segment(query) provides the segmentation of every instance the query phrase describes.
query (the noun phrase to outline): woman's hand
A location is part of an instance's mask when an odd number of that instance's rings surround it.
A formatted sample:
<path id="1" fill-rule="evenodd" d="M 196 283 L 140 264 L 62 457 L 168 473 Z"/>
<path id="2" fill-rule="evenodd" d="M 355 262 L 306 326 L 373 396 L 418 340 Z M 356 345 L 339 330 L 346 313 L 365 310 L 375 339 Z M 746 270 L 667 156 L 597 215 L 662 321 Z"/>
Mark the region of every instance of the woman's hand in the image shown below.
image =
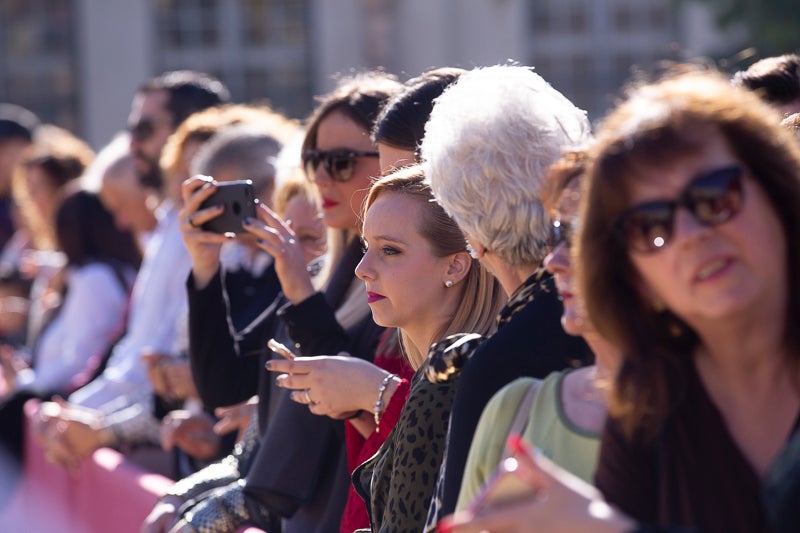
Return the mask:
<path id="1" fill-rule="evenodd" d="M 214 420 L 205 413 L 195 414 L 185 410 L 175 410 L 167 414 L 162 421 L 161 432 L 161 447 L 168 452 L 176 446 L 192 457 L 202 460 L 209 460 L 215 458 L 219 453 L 221 443 L 220 438 L 213 430 Z"/>
<path id="2" fill-rule="evenodd" d="M 0 372 L 2 375 L 3 384 L 2 393 L 0 393 L 0 397 L 13 393 L 16 387 L 16 378 L 18 373 L 23 369 L 29 367 L 22 358 L 17 355 L 15 351 L 11 346 L 4 344 L 0 346 Z"/>
<path id="3" fill-rule="evenodd" d="M 198 175 L 185 180 L 182 185 L 182 193 L 184 204 L 178 215 L 181 222 L 180 229 L 186 247 L 192 260 L 192 270 L 196 288 L 200 289 L 204 288 L 218 271 L 220 264 L 220 250 L 222 245 L 230 239 L 224 235 L 205 231 L 200 226 L 223 213 L 225 207 L 218 205 L 200 209 L 201 204 L 217 190 L 217 186 L 212 177 Z"/>
<path id="4" fill-rule="evenodd" d="M 183 502 L 179 496 L 167 495 L 160 499 L 146 518 L 140 529 L 140 533 L 167 533 L 178 519 L 178 512 Z"/>
<path id="5" fill-rule="evenodd" d="M 258 246 L 272 256 L 275 261 L 275 270 L 280 282 L 283 293 L 292 304 L 296 305 L 315 293 L 315 291 L 306 267 L 304 249 L 291 227 L 274 212 L 262 203 L 257 206 L 257 211 L 258 220 L 246 219 L 244 223 L 244 228 L 258 239 Z"/>
<path id="6" fill-rule="evenodd" d="M 437 529 L 441 533 L 465 533 L 489 530 L 495 533 L 531 532 L 542 533 L 564 533 L 578 531 L 590 533 L 621 533 L 632 530 L 635 524 L 629 518 L 604 502 L 598 490 L 540 455 L 533 457 L 532 450 L 522 443 L 520 438 L 511 436 L 508 442 L 519 464 L 513 475 L 519 475 L 532 489 L 532 496 L 519 502 L 486 506 L 477 511 L 463 511 L 447 517 L 440 522 Z"/>
<path id="7" fill-rule="evenodd" d="M 295 390 L 291 394 L 292 400 L 307 405 L 312 413 L 329 416 L 333 418 L 344 418 L 348 414 L 361 410 L 372 412 L 376 401 L 378 388 L 388 372 L 367 361 L 352 357 L 343 352 L 336 356 L 300 357 L 293 360 L 283 360 L 275 359 L 267 362 L 267 370 L 281 373 L 276 379 L 278 386 Z M 384 406 L 388 403 L 398 383 L 393 379 L 384 393 Z"/>
<path id="8" fill-rule="evenodd" d="M 103 416 L 101 412 L 96 410 L 72 405 L 59 398 L 55 398 L 55 402 L 44 402 L 40 411 L 40 418 L 43 425 L 38 430 L 38 439 L 44 450 L 45 457 L 52 462 L 74 471 L 83 460 L 100 447 L 112 445 L 114 440 L 113 434 L 102 426 Z"/>
<path id="9" fill-rule="evenodd" d="M 242 439 L 252 417 L 257 411 L 259 399 L 257 395 L 244 402 L 230 406 L 216 408 L 214 412 L 219 419 L 212 430 L 218 435 L 224 435 L 234 430 L 238 431 L 237 442 Z"/>

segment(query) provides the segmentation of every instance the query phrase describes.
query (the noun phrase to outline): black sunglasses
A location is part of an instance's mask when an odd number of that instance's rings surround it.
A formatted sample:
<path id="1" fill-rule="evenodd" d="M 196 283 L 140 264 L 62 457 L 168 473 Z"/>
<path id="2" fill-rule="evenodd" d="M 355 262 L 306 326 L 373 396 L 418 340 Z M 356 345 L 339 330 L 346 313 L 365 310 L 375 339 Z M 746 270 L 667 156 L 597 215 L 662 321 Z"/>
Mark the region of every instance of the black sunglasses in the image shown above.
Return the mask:
<path id="1" fill-rule="evenodd" d="M 553 251 L 558 246 L 563 243 L 569 248 L 571 245 L 574 233 L 577 228 L 577 218 L 572 221 L 560 220 L 552 220 L 549 229 L 545 245 Z"/>
<path id="2" fill-rule="evenodd" d="M 626 247 L 639 253 L 649 253 L 657 251 L 668 244 L 673 234 L 675 212 L 679 205 L 689 210 L 698 222 L 707 226 L 714 226 L 728 221 L 740 212 L 743 204 L 742 166 L 731 166 L 711 171 L 697 177 L 691 181 L 675 200 L 668 200 L 648 202 L 630 208 L 621 213 L 616 220 L 615 227 L 618 236 Z"/>
<path id="3" fill-rule="evenodd" d="M 142 142 L 146 141 L 154 134 L 156 127 L 159 122 L 155 119 L 151 118 L 143 118 L 138 122 L 128 127 L 128 130 L 132 138 L 137 141 Z"/>
<path id="4" fill-rule="evenodd" d="M 337 149 L 328 151 L 320 150 L 305 150 L 302 154 L 302 160 L 308 179 L 313 181 L 318 167 L 322 164 L 330 179 L 337 182 L 347 182 L 353 178 L 353 172 L 357 157 L 377 157 L 380 155 L 375 151 L 364 151 L 344 149 Z"/>

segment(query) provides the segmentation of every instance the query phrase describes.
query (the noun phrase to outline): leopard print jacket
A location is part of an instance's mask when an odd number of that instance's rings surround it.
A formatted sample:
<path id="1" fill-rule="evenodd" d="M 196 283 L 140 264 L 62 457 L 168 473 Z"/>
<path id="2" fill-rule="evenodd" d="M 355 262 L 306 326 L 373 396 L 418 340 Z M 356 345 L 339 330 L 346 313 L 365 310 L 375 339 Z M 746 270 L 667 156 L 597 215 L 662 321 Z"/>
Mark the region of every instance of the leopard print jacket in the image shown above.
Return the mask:
<path id="1" fill-rule="evenodd" d="M 353 481 L 357 491 L 367 502 L 372 532 L 391 533 L 411 532 L 419 533 L 424 525 L 444 452 L 449 416 L 459 372 L 451 371 L 437 377 L 437 371 L 429 366 L 442 359 L 463 361 L 483 340 L 482 336 L 474 334 L 460 334 L 449 337 L 431 346 L 427 361 L 417 371 L 412 379 L 410 393 L 395 427 L 382 446 L 374 456 L 357 468 L 353 475 Z"/>

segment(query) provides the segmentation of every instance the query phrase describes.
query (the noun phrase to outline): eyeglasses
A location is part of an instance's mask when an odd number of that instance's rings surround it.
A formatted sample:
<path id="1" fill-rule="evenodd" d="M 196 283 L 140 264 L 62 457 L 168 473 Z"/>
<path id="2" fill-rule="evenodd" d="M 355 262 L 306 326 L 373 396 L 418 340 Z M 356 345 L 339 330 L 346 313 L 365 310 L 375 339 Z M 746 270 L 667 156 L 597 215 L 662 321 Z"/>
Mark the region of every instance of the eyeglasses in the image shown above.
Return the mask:
<path id="1" fill-rule="evenodd" d="M 716 226 L 729 220 L 739 213 L 743 205 L 742 168 L 738 166 L 731 166 L 712 171 L 697 177 L 691 181 L 675 200 L 647 202 L 630 208 L 620 214 L 615 223 L 615 229 L 620 239 L 629 249 L 642 253 L 652 253 L 662 248 L 668 244 L 673 235 L 675 211 L 680 205 L 689 210 L 698 222 L 706 226 Z"/>
<path id="2" fill-rule="evenodd" d="M 128 131 L 133 139 L 139 142 L 143 142 L 149 139 L 155 132 L 156 127 L 160 124 L 167 123 L 171 124 L 171 120 L 165 118 L 161 119 L 153 118 L 143 118 L 138 122 L 128 127 Z"/>
<path id="3" fill-rule="evenodd" d="M 564 243 L 568 249 L 571 245 L 573 236 L 577 228 L 577 219 L 575 219 L 571 222 L 559 219 L 551 222 L 546 240 L 547 247 L 553 250 L 561 244 Z"/>
<path id="4" fill-rule="evenodd" d="M 353 172 L 357 157 L 377 157 L 380 155 L 375 151 L 364 151 L 344 149 L 329 150 L 331 151 L 315 150 L 305 150 L 302 155 L 302 161 L 309 180 L 313 181 L 318 167 L 322 164 L 330 179 L 337 182 L 347 182 L 353 178 Z"/>

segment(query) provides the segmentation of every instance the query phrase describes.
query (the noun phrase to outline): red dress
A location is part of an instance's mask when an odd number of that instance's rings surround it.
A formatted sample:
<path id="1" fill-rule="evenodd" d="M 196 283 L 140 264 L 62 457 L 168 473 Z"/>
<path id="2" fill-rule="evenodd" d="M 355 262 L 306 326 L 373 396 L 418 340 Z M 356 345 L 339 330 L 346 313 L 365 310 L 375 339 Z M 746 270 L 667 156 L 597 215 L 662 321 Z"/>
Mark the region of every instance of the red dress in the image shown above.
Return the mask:
<path id="1" fill-rule="evenodd" d="M 365 439 L 350 423 L 345 423 L 345 433 L 348 468 L 351 474 L 357 467 L 375 454 L 391 432 L 397 422 L 410 391 L 410 381 L 415 372 L 401 351 L 396 335 L 396 330 L 388 329 L 380 339 L 374 360 L 374 364 L 400 377 L 401 381 L 382 414 L 378 430 Z M 370 527 L 366 505 L 364 501 L 356 492 L 351 482 L 348 492 L 348 498 L 344 510 L 340 527 L 340 533 L 351 533 L 357 529 Z"/>

